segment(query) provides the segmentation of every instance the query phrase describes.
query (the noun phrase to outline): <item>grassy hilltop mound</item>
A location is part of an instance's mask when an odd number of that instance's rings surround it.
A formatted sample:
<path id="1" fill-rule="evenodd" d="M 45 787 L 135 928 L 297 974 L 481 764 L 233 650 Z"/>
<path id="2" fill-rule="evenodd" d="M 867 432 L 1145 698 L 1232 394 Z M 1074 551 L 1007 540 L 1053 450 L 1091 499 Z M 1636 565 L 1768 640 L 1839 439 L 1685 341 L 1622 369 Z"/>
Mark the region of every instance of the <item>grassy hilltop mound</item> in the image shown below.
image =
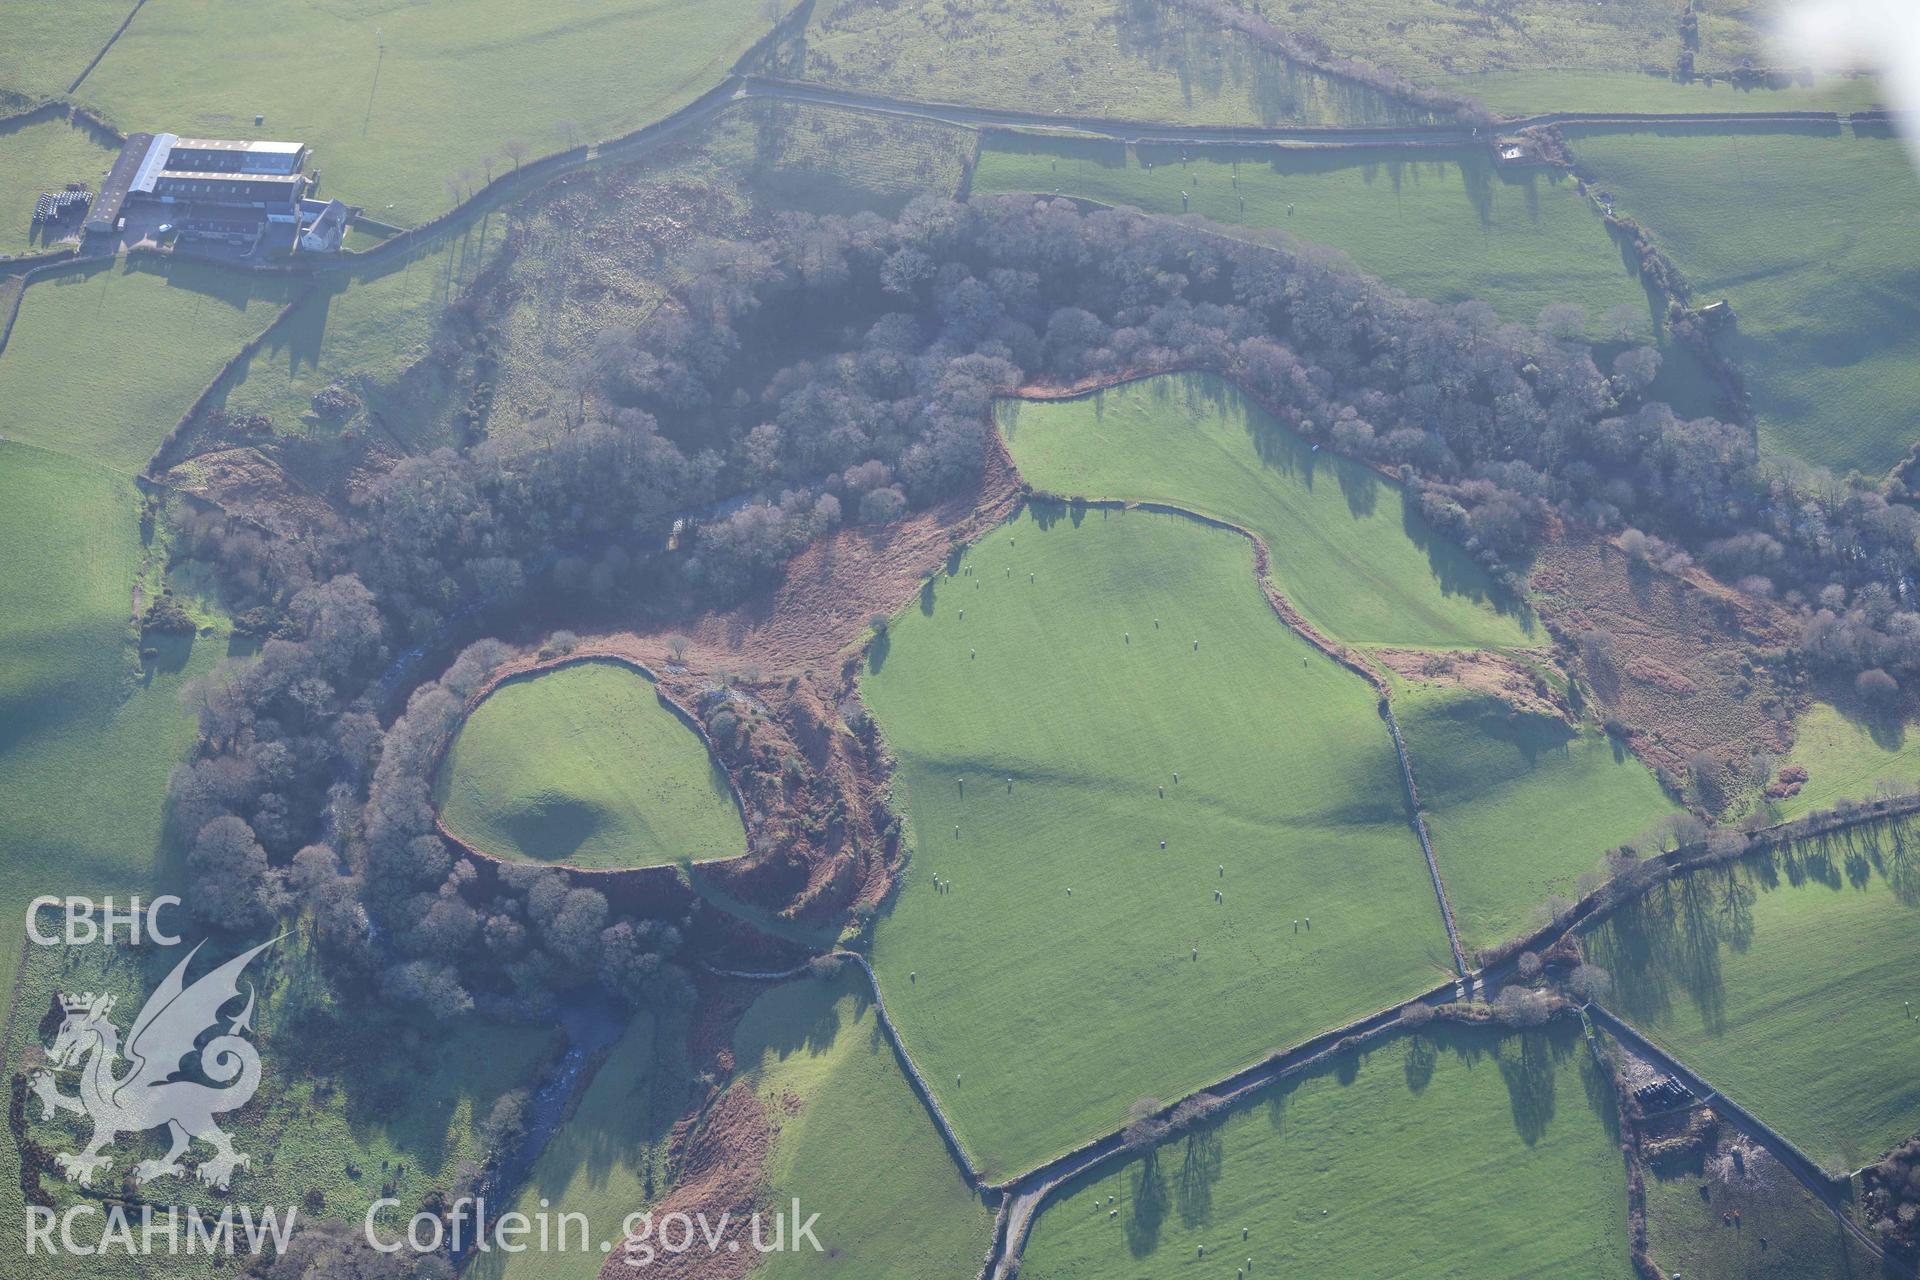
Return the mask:
<path id="1" fill-rule="evenodd" d="M 592 868 L 630 868 L 724 858 L 745 852 L 744 828 L 724 774 L 696 735 L 656 698 L 650 680 L 616 663 L 586 662 L 502 685 L 480 704 L 460 730 L 441 768 L 436 788 L 446 829 L 476 848 L 502 858 Z"/>

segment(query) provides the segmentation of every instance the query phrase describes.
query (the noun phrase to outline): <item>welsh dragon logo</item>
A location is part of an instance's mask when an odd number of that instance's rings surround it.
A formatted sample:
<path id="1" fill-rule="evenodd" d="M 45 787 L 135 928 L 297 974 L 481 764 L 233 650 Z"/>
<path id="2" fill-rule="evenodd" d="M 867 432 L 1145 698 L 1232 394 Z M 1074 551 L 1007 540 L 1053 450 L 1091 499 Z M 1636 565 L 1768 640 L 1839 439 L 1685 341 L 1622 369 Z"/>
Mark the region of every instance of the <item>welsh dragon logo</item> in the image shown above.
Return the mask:
<path id="1" fill-rule="evenodd" d="M 218 1028 L 221 1008 L 239 997 L 239 975 L 274 939 L 237 956 L 188 986 L 183 977 L 200 946 L 196 945 L 146 1001 L 128 1032 L 124 1052 L 128 1066 L 123 1074 L 115 1074 L 122 1055 L 119 1030 L 108 1016 L 115 1001 L 111 995 L 63 995 L 64 1020 L 48 1053 L 56 1069 L 80 1068 L 79 1097 L 61 1094 L 53 1071 L 36 1071 L 29 1085 L 44 1107 L 43 1120 L 63 1111 L 90 1117 L 95 1130 L 81 1154 L 61 1153 L 55 1159 L 65 1176 L 84 1187 L 113 1162 L 105 1152 L 119 1136 L 167 1127 L 172 1146 L 163 1158 L 140 1161 L 132 1171 L 137 1184 L 186 1172 L 180 1160 L 195 1139 L 214 1147 L 214 1155 L 199 1165 L 198 1178 L 212 1187 L 226 1189 L 234 1172 L 251 1161 L 216 1124 L 213 1117 L 242 1107 L 254 1096 L 262 1077 L 258 1051 L 243 1035 L 251 1029 L 255 992 L 249 983 L 245 1008 L 198 1051 L 199 1072 L 214 1085 L 180 1077 L 183 1063 L 205 1031 Z"/>

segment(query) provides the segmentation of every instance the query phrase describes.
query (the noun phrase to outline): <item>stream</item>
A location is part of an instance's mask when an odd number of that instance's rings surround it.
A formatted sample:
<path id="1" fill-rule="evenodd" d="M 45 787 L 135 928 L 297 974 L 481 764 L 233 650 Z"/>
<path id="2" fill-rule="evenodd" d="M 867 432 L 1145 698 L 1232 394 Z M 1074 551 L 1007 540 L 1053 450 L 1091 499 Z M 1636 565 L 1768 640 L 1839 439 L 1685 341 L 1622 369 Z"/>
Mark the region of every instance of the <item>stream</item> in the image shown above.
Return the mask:
<path id="1" fill-rule="evenodd" d="M 589 1063 L 618 1040 L 628 1023 L 608 1002 L 578 1001 L 563 1007 L 558 1018 L 568 1044 L 560 1059 L 545 1073 L 530 1095 L 522 1138 L 511 1153 L 487 1169 L 475 1183 L 472 1196 L 486 1204 L 489 1224 L 511 1209 L 531 1171 L 562 1124 Z M 456 1268 L 462 1268 L 474 1252 L 470 1244 L 452 1255 Z"/>

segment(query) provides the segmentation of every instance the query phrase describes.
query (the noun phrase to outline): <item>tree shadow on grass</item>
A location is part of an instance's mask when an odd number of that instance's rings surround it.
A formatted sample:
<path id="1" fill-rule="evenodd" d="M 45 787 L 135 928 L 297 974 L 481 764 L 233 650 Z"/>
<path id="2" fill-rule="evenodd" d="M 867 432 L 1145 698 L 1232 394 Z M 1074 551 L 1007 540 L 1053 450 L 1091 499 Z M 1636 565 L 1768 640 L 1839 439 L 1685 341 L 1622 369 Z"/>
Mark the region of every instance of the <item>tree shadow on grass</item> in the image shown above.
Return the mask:
<path id="1" fill-rule="evenodd" d="M 1125 1231 L 1130 1252 L 1136 1257 L 1144 1257 L 1157 1249 L 1161 1231 L 1172 1205 L 1169 1190 L 1157 1148 L 1148 1151 L 1135 1165 L 1129 1202 L 1125 1216 Z"/>
<path id="2" fill-rule="evenodd" d="M 1212 1190 L 1222 1174 L 1224 1149 L 1219 1122 L 1215 1121 L 1190 1132 L 1183 1140 L 1183 1158 L 1177 1186 L 1177 1205 L 1183 1225 L 1191 1227 L 1211 1222 Z"/>

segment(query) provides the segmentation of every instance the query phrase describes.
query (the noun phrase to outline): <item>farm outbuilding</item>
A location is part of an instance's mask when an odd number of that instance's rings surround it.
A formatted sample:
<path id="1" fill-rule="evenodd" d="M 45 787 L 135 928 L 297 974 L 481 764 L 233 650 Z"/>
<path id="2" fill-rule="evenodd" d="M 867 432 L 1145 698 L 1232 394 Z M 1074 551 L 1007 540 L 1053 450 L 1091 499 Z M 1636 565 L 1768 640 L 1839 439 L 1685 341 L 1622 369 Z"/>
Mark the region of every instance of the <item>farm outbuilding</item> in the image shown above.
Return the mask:
<path id="1" fill-rule="evenodd" d="M 263 140 L 220 140 L 179 138 L 173 142 L 165 166 L 170 169 L 205 173 L 296 174 L 302 169 L 308 150 L 304 143 Z"/>
<path id="2" fill-rule="evenodd" d="M 154 134 L 136 132 L 128 136 L 102 184 L 101 188 L 90 209 L 84 228 L 89 233 L 109 233 L 115 228 L 124 206 L 156 142 Z"/>
<path id="3" fill-rule="evenodd" d="M 346 204 L 338 200 L 325 201 L 303 200 L 301 204 L 301 219 L 303 228 L 298 239 L 298 246 L 302 251 L 328 253 L 337 252 L 341 247 L 351 211 Z"/>

